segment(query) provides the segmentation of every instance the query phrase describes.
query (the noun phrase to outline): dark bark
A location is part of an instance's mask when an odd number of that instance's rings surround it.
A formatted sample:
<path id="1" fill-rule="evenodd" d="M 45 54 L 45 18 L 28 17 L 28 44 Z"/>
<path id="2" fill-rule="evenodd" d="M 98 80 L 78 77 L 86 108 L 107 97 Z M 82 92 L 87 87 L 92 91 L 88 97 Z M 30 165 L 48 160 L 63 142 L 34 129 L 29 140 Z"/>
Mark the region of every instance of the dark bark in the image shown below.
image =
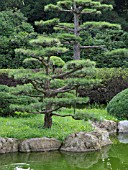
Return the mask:
<path id="1" fill-rule="evenodd" d="M 52 116 L 53 115 L 49 114 L 46 113 L 44 117 L 44 128 L 51 128 L 52 126 Z"/>

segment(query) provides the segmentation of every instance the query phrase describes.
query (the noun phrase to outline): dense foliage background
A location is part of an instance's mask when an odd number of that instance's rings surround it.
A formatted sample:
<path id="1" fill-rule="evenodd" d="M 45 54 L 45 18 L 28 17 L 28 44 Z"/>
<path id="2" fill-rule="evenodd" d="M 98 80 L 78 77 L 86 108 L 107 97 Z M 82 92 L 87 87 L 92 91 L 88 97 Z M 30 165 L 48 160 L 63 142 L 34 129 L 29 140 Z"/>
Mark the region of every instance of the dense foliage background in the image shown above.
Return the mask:
<path id="1" fill-rule="evenodd" d="M 96 21 L 100 21 L 98 27 L 96 24 L 92 26 L 87 26 L 87 30 L 85 30 L 81 33 L 81 37 L 80 41 L 82 45 L 92 46 L 102 45 L 106 46 L 102 49 L 87 49 L 81 52 L 81 58 L 90 59 L 96 62 L 96 67 L 101 68 L 97 73 L 96 77 L 102 78 L 102 84 L 88 89 L 81 89 L 79 93 L 84 96 L 88 95 L 90 98 L 90 102 L 106 103 L 116 94 L 122 90 L 128 87 L 127 80 L 127 69 L 125 70 L 124 68 L 128 68 L 128 10 L 128 4 L 127 0 L 112 0 L 111 2 L 107 0 L 103 0 L 103 3 L 109 4 L 113 4 L 113 10 L 108 12 L 103 11 L 102 15 L 92 15 L 82 16 L 81 23 L 90 21 L 94 22 Z M 55 17 L 59 17 L 61 22 L 70 23 L 73 21 L 73 17 L 67 13 L 57 12 L 51 11 L 49 12 L 44 10 L 45 6 L 51 3 L 56 4 L 58 0 L 46 0 L 48 1 L 40 0 L 35 1 L 33 0 L 0 0 L 0 69 L 29 68 L 35 69 L 40 67 L 39 63 L 32 62 L 29 64 L 23 63 L 23 60 L 27 57 L 22 55 L 16 55 L 14 50 L 17 48 L 32 48 L 30 44 L 29 45 L 29 40 L 37 37 L 37 34 L 48 34 L 50 37 L 52 33 L 55 38 L 58 34 L 50 25 L 47 29 L 43 29 L 35 25 L 35 21 L 39 21 L 42 20 L 46 21 Z M 15 86 L 18 83 L 22 83 L 16 81 L 12 78 L 9 80 L 5 70 L 3 75 L 2 73 L 0 80 L 0 84 L 10 85 L 10 84 Z M 71 48 L 69 48 L 69 51 L 62 55 L 63 61 L 70 61 L 73 53 Z M 119 24 L 115 27 L 111 27 L 110 25 L 102 26 L 102 22 L 106 21 L 115 24 Z M 114 68 L 112 69 L 101 69 L 103 68 Z M 96 98 L 95 96 L 100 96 Z M 115 91 L 112 90 L 115 89 Z"/>
<path id="2" fill-rule="evenodd" d="M 42 31 L 42 28 L 36 27 L 34 22 L 43 19 L 44 21 L 55 17 L 59 17 L 61 22 L 65 22 L 71 23 L 73 19 L 69 13 L 56 12 L 52 11 L 48 12 L 49 11 L 44 11 L 44 6 L 51 3 L 56 5 L 57 0 L 46 0 L 48 1 L 40 0 L 35 1 L 33 0 L 6 0 L 4 1 L 0 0 L 0 60 L 0 68 L 18 68 L 23 67 L 22 62 L 24 58 L 15 55 L 14 49 L 19 47 L 28 46 L 28 40 L 32 38 L 34 31 L 37 33 L 42 33 L 45 31 L 48 35 L 54 32 L 53 28 L 49 26 L 46 30 Z M 127 60 L 128 53 L 127 49 L 128 45 L 128 4 L 127 0 L 112 0 L 111 2 L 107 0 L 103 0 L 103 3 L 112 4 L 114 8 L 112 11 L 107 12 L 103 12 L 103 14 L 98 16 L 92 15 L 82 16 L 82 22 L 91 21 L 106 21 L 112 23 L 120 24 L 122 28 L 116 29 L 111 28 L 109 29 L 94 28 L 94 27 L 90 28 L 83 32 L 81 36 L 83 45 L 99 45 L 104 44 L 106 48 L 104 50 L 98 49 L 88 49 L 81 53 L 81 58 L 88 58 L 97 62 L 97 67 L 123 67 L 128 68 Z M 70 51 L 62 56 L 65 61 L 67 61 L 71 58 L 72 50 L 68 50 Z M 114 51 L 118 49 L 118 51 Z"/>

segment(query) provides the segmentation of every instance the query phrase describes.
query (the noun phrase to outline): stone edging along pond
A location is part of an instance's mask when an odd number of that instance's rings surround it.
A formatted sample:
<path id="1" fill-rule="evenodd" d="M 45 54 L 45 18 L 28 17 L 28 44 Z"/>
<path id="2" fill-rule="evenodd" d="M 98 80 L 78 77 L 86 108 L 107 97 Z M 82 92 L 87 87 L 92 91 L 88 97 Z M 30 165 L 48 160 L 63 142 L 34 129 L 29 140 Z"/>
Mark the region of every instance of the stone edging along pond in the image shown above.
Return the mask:
<path id="1" fill-rule="evenodd" d="M 24 140 L 20 140 L 12 138 L 0 138 L 0 153 L 19 152 L 33 152 L 54 151 L 56 150 L 74 152 L 79 152 L 94 151 L 99 150 L 104 146 L 111 144 L 112 144 L 111 140 L 109 138 L 109 134 L 117 133 L 117 131 L 126 133 L 128 132 L 128 121 L 122 121 L 117 124 L 117 123 L 113 121 L 103 120 L 105 121 L 97 122 L 93 122 L 92 124 L 95 128 L 96 129 L 92 132 L 80 132 L 69 135 L 66 139 L 62 142 L 54 138 L 49 138 L 45 137 L 39 138 L 33 138 Z"/>

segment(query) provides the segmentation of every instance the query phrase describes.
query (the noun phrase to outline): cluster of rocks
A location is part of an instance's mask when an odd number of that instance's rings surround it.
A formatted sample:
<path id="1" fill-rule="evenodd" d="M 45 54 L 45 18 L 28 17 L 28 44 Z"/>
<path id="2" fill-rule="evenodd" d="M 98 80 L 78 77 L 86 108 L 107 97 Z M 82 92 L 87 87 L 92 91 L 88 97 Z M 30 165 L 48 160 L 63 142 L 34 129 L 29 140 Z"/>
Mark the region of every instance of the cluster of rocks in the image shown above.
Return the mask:
<path id="1" fill-rule="evenodd" d="M 19 140 L 12 138 L 0 138 L 0 153 L 19 152 L 34 152 L 51 151 L 58 150 L 63 151 L 78 152 L 82 152 L 99 150 L 104 146 L 108 145 L 112 143 L 109 137 L 109 134 L 117 133 L 118 130 L 121 133 L 128 133 L 128 121 L 122 121 L 117 124 L 117 123 L 113 121 L 103 120 L 105 121 L 98 122 L 94 122 L 92 123 L 95 130 L 92 132 L 80 132 L 69 135 L 66 139 L 62 142 L 56 139 L 52 138 L 45 138 L 47 137 L 39 138 L 35 138 L 23 140 Z"/>

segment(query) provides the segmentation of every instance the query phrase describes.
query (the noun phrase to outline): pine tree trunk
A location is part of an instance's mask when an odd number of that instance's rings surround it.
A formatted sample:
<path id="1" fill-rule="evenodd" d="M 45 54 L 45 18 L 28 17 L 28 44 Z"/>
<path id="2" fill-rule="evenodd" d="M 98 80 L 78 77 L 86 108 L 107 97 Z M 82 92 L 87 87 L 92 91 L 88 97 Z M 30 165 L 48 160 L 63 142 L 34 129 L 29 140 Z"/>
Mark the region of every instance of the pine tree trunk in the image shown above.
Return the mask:
<path id="1" fill-rule="evenodd" d="M 74 53 L 74 57 L 73 55 L 74 60 L 80 60 L 80 44 L 77 42 L 76 42 L 73 47 Z"/>
<path id="2" fill-rule="evenodd" d="M 80 34 L 79 33 L 79 26 L 80 28 L 79 23 L 79 14 L 75 12 L 74 13 L 74 34 L 77 35 L 75 36 L 79 38 Z M 73 58 L 75 59 L 73 60 L 80 60 L 80 45 L 79 41 L 76 41 L 74 44 L 73 48 L 74 52 Z M 78 10 L 77 9 L 76 3 L 74 0 L 74 11 Z"/>
<path id="3" fill-rule="evenodd" d="M 51 128 L 52 126 L 52 118 L 51 114 L 45 114 L 44 119 L 44 128 Z"/>

